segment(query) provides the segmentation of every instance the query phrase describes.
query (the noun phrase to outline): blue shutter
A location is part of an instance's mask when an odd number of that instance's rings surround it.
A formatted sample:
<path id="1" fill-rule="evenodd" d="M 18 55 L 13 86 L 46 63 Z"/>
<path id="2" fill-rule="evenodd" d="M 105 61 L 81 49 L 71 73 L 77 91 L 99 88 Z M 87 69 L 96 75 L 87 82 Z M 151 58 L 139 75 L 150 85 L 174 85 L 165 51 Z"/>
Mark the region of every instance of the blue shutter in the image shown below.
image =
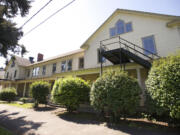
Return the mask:
<path id="1" fill-rule="evenodd" d="M 131 32 L 132 30 L 132 23 L 126 23 L 126 32 Z"/>
<path id="2" fill-rule="evenodd" d="M 112 37 L 116 35 L 116 29 L 114 28 L 110 28 L 110 37 Z"/>
<path id="3" fill-rule="evenodd" d="M 145 54 L 148 55 L 153 53 L 154 55 L 156 52 L 154 40 L 154 37 L 152 36 L 148 36 L 150 37 L 146 37 L 142 39 L 143 41 L 143 45 L 145 50 L 149 50 L 148 51 L 144 51 Z"/>

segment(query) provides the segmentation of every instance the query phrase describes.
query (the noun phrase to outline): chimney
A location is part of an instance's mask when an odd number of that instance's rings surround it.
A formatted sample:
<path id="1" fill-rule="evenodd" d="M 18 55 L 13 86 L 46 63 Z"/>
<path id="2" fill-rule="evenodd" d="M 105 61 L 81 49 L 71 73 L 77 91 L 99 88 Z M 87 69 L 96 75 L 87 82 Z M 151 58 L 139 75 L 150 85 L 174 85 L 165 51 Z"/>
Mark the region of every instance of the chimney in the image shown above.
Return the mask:
<path id="1" fill-rule="evenodd" d="M 38 62 L 43 60 L 43 54 L 39 53 L 38 52 L 37 60 Z"/>
<path id="2" fill-rule="evenodd" d="M 34 63 L 34 57 L 29 57 L 29 61 L 32 63 Z"/>

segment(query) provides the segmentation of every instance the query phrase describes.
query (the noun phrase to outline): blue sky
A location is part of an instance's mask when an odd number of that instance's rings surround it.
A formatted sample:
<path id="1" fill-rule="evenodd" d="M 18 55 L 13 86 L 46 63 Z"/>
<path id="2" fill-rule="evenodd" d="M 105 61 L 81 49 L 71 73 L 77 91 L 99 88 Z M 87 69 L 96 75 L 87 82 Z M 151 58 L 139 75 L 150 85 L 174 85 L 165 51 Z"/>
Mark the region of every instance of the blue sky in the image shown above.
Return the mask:
<path id="1" fill-rule="evenodd" d="M 30 56 L 37 57 L 37 53 L 43 53 L 45 58 L 54 56 L 70 51 L 74 50 L 79 48 L 82 44 L 102 23 L 118 8 L 134 10 L 165 14 L 180 16 L 180 0 L 76 0 L 74 3 L 62 11 L 32 32 L 27 35 L 20 40 L 20 44 L 24 44 L 29 52 L 28 54 L 23 57 L 27 58 Z M 53 0 L 49 5 L 26 25 L 23 29 L 24 33 L 28 32 L 28 31 L 64 5 L 72 0 Z M 18 17 L 14 20 L 19 27 L 38 10 L 46 3 L 50 0 L 35 0 L 32 4 L 32 8 L 31 8 L 29 13 L 25 18 Z M 0 67 L 4 65 L 4 59 L 0 56 Z"/>

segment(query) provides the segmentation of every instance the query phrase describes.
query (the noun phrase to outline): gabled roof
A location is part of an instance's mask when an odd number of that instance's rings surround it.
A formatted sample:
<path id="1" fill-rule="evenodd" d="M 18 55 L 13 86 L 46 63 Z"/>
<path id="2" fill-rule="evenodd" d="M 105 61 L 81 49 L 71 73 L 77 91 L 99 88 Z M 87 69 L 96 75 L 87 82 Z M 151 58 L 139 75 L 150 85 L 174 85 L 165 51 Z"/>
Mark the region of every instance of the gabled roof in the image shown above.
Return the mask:
<path id="1" fill-rule="evenodd" d="M 141 15 L 153 17 L 164 18 L 170 19 L 171 21 L 176 20 L 180 20 L 180 16 L 169 15 L 163 14 L 155 13 L 140 11 L 133 10 L 121 9 L 116 9 L 105 21 L 101 26 L 100 24 L 100 26 L 86 41 L 79 47 L 81 48 L 85 48 L 83 47 L 87 46 L 87 43 L 93 36 L 95 34 L 109 21 L 118 13 L 133 14 L 137 15 Z"/>
<path id="2" fill-rule="evenodd" d="M 19 66 L 27 66 L 31 64 L 31 63 L 28 59 L 17 56 L 14 56 L 16 61 Z"/>

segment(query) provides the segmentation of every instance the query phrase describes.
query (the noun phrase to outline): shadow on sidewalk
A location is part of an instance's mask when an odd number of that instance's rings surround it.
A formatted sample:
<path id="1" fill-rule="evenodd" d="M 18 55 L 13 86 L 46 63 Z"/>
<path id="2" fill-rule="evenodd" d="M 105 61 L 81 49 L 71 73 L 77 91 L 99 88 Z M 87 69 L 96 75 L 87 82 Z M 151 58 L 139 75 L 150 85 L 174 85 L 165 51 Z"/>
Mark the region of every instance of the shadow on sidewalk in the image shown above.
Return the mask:
<path id="1" fill-rule="evenodd" d="M 155 123 L 153 123 L 149 121 L 144 121 L 126 120 L 120 120 L 120 122 L 113 124 L 109 122 L 107 122 L 100 117 L 99 118 L 96 114 L 90 113 L 80 112 L 70 113 L 61 111 L 58 115 L 61 119 L 79 124 L 97 124 L 95 125 L 103 124 L 103 126 L 105 126 L 111 129 L 116 130 L 133 135 L 179 135 L 180 131 L 176 128 L 171 128 L 164 125 L 159 125 Z M 139 120 L 141 119 L 136 119 Z"/>
<path id="2" fill-rule="evenodd" d="M 1 112 L 0 110 L 0 125 L 1 125 L 6 128 L 12 132 L 17 135 L 21 135 L 29 131 L 31 132 L 28 135 L 36 135 L 32 132 L 30 130 L 36 130 L 44 124 L 43 122 L 37 122 L 29 121 L 25 120 L 26 116 L 17 117 L 16 115 L 20 114 L 18 112 L 7 114 L 7 111 L 6 110 L 2 110 Z"/>

